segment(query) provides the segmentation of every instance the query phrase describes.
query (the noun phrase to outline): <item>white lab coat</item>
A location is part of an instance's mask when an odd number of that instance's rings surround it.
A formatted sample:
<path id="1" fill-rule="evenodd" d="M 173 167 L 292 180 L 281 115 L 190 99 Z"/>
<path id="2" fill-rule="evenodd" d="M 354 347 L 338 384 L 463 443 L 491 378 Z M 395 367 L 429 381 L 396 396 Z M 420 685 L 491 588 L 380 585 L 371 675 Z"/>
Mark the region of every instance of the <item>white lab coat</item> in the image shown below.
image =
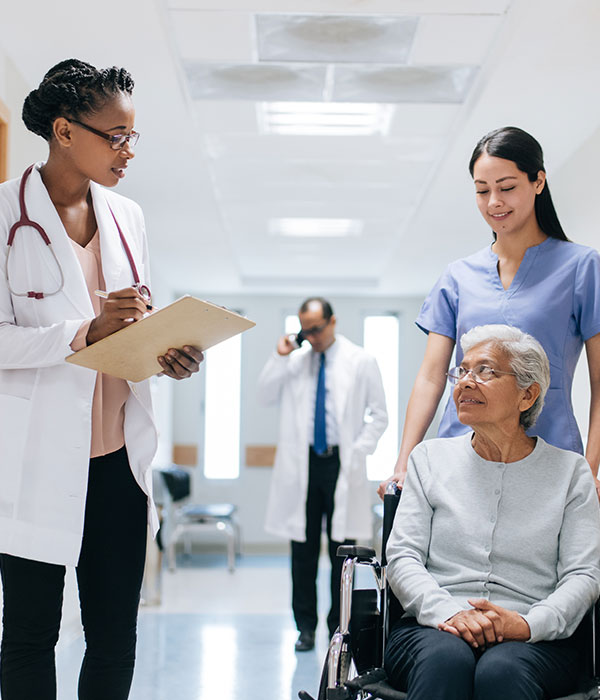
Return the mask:
<path id="1" fill-rule="evenodd" d="M 70 241 L 39 175 L 40 162 L 33 170 L 26 185 L 25 200 L 30 219 L 44 226 L 65 277 L 61 293 L 38 300 L 11 295 L 5 278 L 8 229 L 19 219 L 18 179 L 0 185 L 0 552 L 54 564 L 77 565 L 82 538 L 91 440 L 91 412 L 96 372 L 64 362 L 71 351 L 70 345 L 83 320 L 95 317 L 83 273 Z M 133 284 L 132 272 L 107 203 L 111 206 L 130 247 L 141 281 L 148 283 L 148 258 L 143 215 L 137 204 L 92 182 L 91 190 L 100 239 L 103 272 L 108 292 Z M 157 438 L 152 416 L 149 381 L 133 384 L 125 406 L 124 433 L 131 470 L 148 499 L 150 524 L 155 532 L 158 523 L 152 501 L 150 464 L 156 449 Z M 18 229 L 9 261 L 10 284 L 14 291 L 53 291 L 60 285 L 60 272 L 47 246 L 32 227 Z M 111 518 L 111 502 L 106 503 L 106 518 Z"/>
<path id="2" fill-rule="evenodd" d="M 328 372 L 328 380 L 331 384 L 339 433 L 340 470 L 336 486 L 331 538 L 335 541 L 370 537 L 372 533 L 370 488 L 366 473 L 366 456 L 374 451 L 378 441 L 387 426 L 387 415 L 382 380 L 376 360 L 363 349 L 338 334 L 335 342 L 339 343 L 334 364 Z M 309 446 L 312 442 L 311 401 L 314 397 L 313 383 L 317 380 L 310 372 L 311 350 L 300 349 L 287 356 L 272 355 L 259 377 L 258 390 L 259 399 L 264 403 L 280 402 L 279 437 L 267 509 L 265 528 L 270 533 L 301 542 L 305 541 Z M 366 411 L 371 416 L 365 421 Z"/>

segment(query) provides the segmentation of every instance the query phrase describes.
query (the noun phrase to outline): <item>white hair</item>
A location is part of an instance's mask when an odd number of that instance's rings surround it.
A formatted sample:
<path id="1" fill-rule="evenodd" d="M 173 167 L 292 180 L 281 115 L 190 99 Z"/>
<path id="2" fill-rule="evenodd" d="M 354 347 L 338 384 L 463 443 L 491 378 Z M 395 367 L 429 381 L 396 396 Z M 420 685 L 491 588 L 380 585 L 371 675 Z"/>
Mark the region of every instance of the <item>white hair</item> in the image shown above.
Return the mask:
<path id="1" fill-rule="evenodd" d="M 498 324 L 492 324 L 475 327 L 466 333 L 459 340 L 464 354 L 481 343 L 489 343 L 505 352 L 508 356 L 511 369 L 516 375 L 515 379 L 519 388 L 524 389 L 536 383 L 540 386 L 540 394 L 532 406 L 520 414 L 520 422 L 525 430 L 533 426 L 542 410 L 546 393 L 550 383 L 550 371 L 548 358 L 541 344 L 532 336 L 513 326 Z"/>

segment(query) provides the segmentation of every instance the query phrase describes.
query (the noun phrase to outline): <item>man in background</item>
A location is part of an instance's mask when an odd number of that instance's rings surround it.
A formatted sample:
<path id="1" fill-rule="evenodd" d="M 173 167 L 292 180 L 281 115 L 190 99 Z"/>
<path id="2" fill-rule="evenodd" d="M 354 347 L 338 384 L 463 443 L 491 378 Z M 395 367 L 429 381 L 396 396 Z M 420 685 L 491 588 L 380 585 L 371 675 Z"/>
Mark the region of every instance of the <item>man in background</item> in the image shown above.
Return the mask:
<path id="1" fill-rule="evenodd" d="M 299 634 L 296 651 L 307 651 L 314 647 L 317 618 L 316 584 L 323 518 L 325 517 L 331 564 L 331 608 L 327 619 L 330 637 L 339 624 L 340 583 L 342 560 L 335 556 L 338 545 L 354 543 L 357 538 L 370 538 L 372 530 L 370 490 L 366 473 L 366 456 L 372 453 L 387 425 L 385 398 L 380 372 L 374 357 L 336 332 L 336 320 L 330 303 L 321 297 L 311 297 L 302 304 L 298 314 L 302 331 L 300 338 L 308 340 L 310 347 L 299 348 L 293 337 L 283 335 L 259 377 L 259 398 L 264 403 L 280 402 L 279 438 L 265 524 L 267 532 L 291 539 L 292 607 Z"/>

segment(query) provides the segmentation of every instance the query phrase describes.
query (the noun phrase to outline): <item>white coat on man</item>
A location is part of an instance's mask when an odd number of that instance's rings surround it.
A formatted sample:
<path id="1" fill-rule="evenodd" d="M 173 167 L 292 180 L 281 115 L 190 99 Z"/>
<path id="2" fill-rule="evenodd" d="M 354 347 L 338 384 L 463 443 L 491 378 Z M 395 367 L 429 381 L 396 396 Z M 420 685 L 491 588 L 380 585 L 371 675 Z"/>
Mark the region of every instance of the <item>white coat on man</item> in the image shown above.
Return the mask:
<path id="1" fill-rule="evenodd" d="M 8 262 L 8 275 L 13 292 L 33 291 L 52 292 L 60 286 L 60 268 L 64 276 L 64 287 L 59 293 L 39 299 L 16 296 L 10 292 L 6 278 L 8 229 L 20 218 L 18 195 L 19 179 L 0 184 L 0 552 L 43 562 L 76 566 L 82 541 L 91 439 L 91 414 L 96 372 L 64 362 L 72 350 L 70 346 L 82 322 L 95 316 L 83 272 L 68 236 L 41 180 L 38 162 L 26 183 L 25 200 L 29 218 L 43 226 L 51 242 L 58 264 L 36 230 L 29 226 L 17 230 Z M 132 272 L 108 205 L 112 208 L 129 245 L 142 282 L 149 284 L 149 268 L 143 216 L 138 204 L 91 182 L 94 211 L 99 231 L 103 274 L 108 292 L 133 285 Z M 158 442 L 153 420 L 149 380 L 130 385 L 131 392 L 125 406 L 124 432 L 128 458 L 135 479 L 148 498 L 149 522 L 154 533 L 158 524 L 152 500 L 152 477 L 150 467 Z M 106 518 L 111 518 L 110 503 L 106 504 Z"/>
<path id="2" fill-rule="evenodd" d="M 371 509 L 371 492 L 366 471 L 366 457 L 373 452 L 388 423 L 384 391 L 380 371 L 375 358 L 340 334 L 336 338 L 336 361 L 328 373 L 327 385 L 331 385 L 339 434 L 340 468 L 335 490 L 331 537 L 333 541 L 369 538 L 372 532 Z M 274 353 L 265 365 L 258 382 L 258 398 L 264 404 L 280 402 L 279 436 L 267 509 L 265 528 L 269 533 L 300 542 L 306 541 L 306 503 L 308 484 L 309 447 L 312 442 L 313 430 L 311 402 L 315 397 L 313 385 L 317 378 L 310 374 L 312 350 L 303 348 L 285 356 Z"/>

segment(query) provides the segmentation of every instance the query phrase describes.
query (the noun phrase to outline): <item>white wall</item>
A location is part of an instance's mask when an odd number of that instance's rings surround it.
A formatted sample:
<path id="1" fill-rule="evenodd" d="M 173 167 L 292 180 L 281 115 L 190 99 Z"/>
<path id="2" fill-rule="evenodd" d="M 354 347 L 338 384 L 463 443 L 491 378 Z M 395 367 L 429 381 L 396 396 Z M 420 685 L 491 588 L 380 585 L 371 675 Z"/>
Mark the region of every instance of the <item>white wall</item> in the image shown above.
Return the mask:
<path id="1" fill-rule="evenodd" d="M 561 223 L 568 237 L 574 242 L 598 248 L 600 228 L 597 214 L 596 165 L 600 160 L 600 128 L 564 163 L 559 172 L 548 174 L 552 194 Z M 587 364 L 584 352 L 576 370 L 573 391 L 573 401 L 575 414 L 585 442 L 588 426 L 589 399 L 590 395 Z"/>
<path id="2" fill-rule="evenodd" d="M 276 444 L 278 428 L 278 407 L 263 407 L 256 402 L 255 392 L 258 375 L 282 332 L 285 315 L 296 313 L 302 299 L 294 296 L 257 296 L 233 297 L 197 294 L 215 303 L 239 310 L 258 324 L 244 335 L 242 345 L 241 474 L 238 480 L 207 480 L 203 477 L 201 465 L 194 470 L 194 496 L 196 501 L 211 502 L 226 501 L 238 504 L 245 542 L 250 546 L 277 541 L 263 531 L 264 513 L 271 472 L 269 467 L 246 467 L 243 463 L 245 444 Z M 388 311 L 398 313 L 400 322 L 400 415 L 402 420 L 414 376 L 421 360 L 426 336 L 413 324 L 422 300 L 417 298 L 396 299 L 390 298 L 330 297 L 338 321 L 337 330 L 356 343 L 362 343 L 363 317 L 369 313 Z M 202 442 L 204 379 L 202 371 L 198 377 L 176 384 L 174 388 L 173 438 L 176 443 L 197 444 L 200 463 L 203 457 Z M 373 503 L 378 498 L 373 487 Z"/>
<path id="3" fill-rule="evenodd" d="M 27 131 L 21 119 L 21 111 L 24 98 L 31 89 L 27 84 L 18 69 L 8 57 L 0 50 L 0 97 L 10 111 L 9 139 L 9 178 L 18 177 L 31 163 L 47 158 L 47 144 L 42 138 Z"/>

